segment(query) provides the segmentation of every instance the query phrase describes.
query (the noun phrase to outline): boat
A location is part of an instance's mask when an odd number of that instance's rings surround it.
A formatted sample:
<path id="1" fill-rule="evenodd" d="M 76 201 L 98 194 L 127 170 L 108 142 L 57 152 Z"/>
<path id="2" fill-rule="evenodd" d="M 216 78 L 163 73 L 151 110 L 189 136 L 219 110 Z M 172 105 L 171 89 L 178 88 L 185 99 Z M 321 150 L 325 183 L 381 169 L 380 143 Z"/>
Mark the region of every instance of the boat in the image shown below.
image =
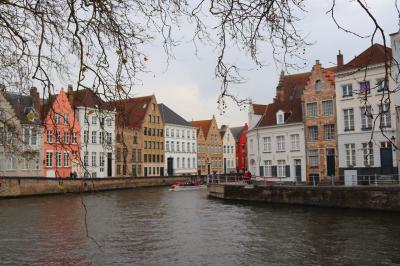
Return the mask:
<path id="1" fill-rule="evenodd" d="M 202 184 L 198 182 L 178 182 L 170 186 L 169 192 L 170 191 L 184 191 L 193 190 L 204 189 L 208 186 Z"/>

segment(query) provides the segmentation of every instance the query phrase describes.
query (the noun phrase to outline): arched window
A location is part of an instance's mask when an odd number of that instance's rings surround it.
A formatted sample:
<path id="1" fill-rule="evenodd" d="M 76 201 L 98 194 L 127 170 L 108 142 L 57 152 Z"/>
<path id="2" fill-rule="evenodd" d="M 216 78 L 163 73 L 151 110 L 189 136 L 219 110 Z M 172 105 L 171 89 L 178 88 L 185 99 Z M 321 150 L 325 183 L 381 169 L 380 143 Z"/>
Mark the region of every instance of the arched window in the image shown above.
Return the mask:
<path id="1" fill-rule="evenodd" d="M 283 124 L 284 122 L 284 112 L 281 110 L 279 110 L 276 114 L 276 120 L 277 122 L 275 123 L 279 124 Z"/>

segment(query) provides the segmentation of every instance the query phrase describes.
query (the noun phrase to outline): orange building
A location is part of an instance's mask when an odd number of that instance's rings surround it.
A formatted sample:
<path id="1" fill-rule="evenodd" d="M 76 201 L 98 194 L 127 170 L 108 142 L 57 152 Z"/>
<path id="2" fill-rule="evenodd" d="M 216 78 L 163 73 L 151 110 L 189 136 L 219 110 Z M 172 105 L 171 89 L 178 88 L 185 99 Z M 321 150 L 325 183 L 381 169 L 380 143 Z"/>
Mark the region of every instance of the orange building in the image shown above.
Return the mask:
<path id="1" fill-rule="evenodd" d="M 75 118 L 73 110 L 63 89 L 62 88 L 58 95 L 53 95 L 43 103 L 41 110 L 41 114 L 44 125 L 44 168 L 44 177 L 59 177 L 63 178 L 70 177 L 72 169 L 74 163 L 78 163 L 79 159 L 80 131 L 80 127 L 78 122 Z"/>

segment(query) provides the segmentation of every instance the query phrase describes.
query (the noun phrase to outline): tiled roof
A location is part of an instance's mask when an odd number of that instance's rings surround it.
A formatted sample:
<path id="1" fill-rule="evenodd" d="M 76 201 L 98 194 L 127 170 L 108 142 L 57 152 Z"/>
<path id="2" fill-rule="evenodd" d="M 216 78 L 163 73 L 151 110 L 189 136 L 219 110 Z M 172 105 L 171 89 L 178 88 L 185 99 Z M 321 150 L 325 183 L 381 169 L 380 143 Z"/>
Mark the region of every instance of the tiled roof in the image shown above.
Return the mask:
<path id="1" fill-rule="evenodd" d="M 89 89 L 84 89 L 82 90 L 74 91 L 70 92 L 66 92 L 68 96 L 71 92 L 73 97 L 72 106 L 74 108 L 78 107 L 97 108 L 101 108 L 105 105 L 103 101 L 96 93 Z"/>
<path id="2" fill-rule="evenodd" d="M 48 99 L 44 99 L 42 102 L 41 113 L 41 119 L 44 121 L 48 113 L 51 109 L 58 95 L 59 94 L 54 94 L 56 95 L 50 95 Z"/>
<path id="3" fill-rule="evenodd" d="M 352 69 L 355 69 L 364 68 L 370 65 L 380 64 L 385 62 L 385 48 L 383 45 L 379 44 L 374 44 L 353 59 L 346 64 L 342 66 L 338 66 L 336 72 L 344 71 Z M 386 59 L 390 60 L 392 52 L 391 53 L 391 48 L 387 47 L 386 48 Z"/>
<path id="4" fill-rule="evenodd" d="M 227 130 L 228 126 L 226 125 L 222 125 L 220 130 L 219 131 L 221 138 L 222 140 Z"/>
<path id="5" fill-rule="evenodd" d="M 201 128 L 203 132 L 204 137 L 206 138 L 207 136 L 212 123 L 212 120 L 200 120 L 198 121 L 191 121 L 191 125 L 195 127 Z"/>
<path id="6" fill-rule="evenodd" d="M 285 113 L 284 117 L 285 119 L 284 124 L 286 124 L 302 122 L 302 111 L 301 98 L 297 97 L 299 98 L 291 99 L 293 100 L 288 99 L 284 101 L 276 101 L 268 105 L 265 113 L 258 123 L 257 127 L 263 127 L 268 126 L 277 125 L 276 120 L 276 114 L 280 109 Z"/>
<path id="7" fill-rule="evenodd" d="M 277 89 L 283 89 L 284 91 L 284 99 L 282 100 L 288 100 L 298 98 L 303 94 L 303 91 L 308 81 L 311 74 L 311 72 L 304 72 L 306 73 L 301 73 L 289 75 L 281 75 L 281 77 L 278 84 Z"/>
<path id="8" fill-rule="evenodd" d="M 253 110 L 255 115 L 263 115 L 265 111 L 265 109 L 267 105 L 259 104 L 252 104 Z"/>
<path id="9" fill-rule="evenodd" d="M 158 104 L 161 115 L 164 122 L 165 123 L 177 125 L 187 126 L 191 126 L 191 124 L 182 117 L 176 113 L 164 104 Z"/>
<path id="10" fill-rule="evenodd" d="M 142 96 L 144 97 L 139 97 L 122 100 L 107 102 L 105 104 L 106 107 L 114 109 L 117 111 L 117 116 L 118 124 L 121 125 L 133 128 L 140 128 L 145 117 L 147 112 L 148 106 L 151 102 L 153 96 Z"/>
<path id="11" fill-rule="evenodd" d="M 233 135 L 236 141 L 238 141 L 242 134 L 242 132 L 244 128 L 244 126 L 239 126 L 241 127 L 234 127 L 230 128 L 231 132 Z"/>
<path id="12" fill-rule="evenodd" d="M 13 108 L 17 118 L 19 119 L 22 124 L 28 124 L 37 125 L 41 123 L 40 120 L 39 114 L 37 114 L 37 119 L 33 120 L 32 121 L 28 119 L 28 115 L 30 112 L 34 112 L 36 114 L 34 102 L 33 98 L 31 96 L 27 96 L 8 92 L 5 92 L 4 95 L 5 99 L 9 102 L 12 107 Z"/>

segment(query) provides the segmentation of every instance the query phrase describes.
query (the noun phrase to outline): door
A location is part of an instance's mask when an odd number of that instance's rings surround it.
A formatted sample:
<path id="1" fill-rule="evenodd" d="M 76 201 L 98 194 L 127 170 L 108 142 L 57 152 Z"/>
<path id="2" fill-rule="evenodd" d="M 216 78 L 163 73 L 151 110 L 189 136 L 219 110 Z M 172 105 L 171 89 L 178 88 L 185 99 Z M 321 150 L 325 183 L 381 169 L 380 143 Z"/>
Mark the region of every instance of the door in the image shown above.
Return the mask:
<path id="1" fill-rule="evenodd" d="M 226 158 L 224 158 L 224 174 L 226 174 Z"/>
<path id="2" fill-rule="evenodd" d="M 345 186 L 350 186 L 357 185 L 357 170 L 344 170 L 344 182 Z"/>
<path id="3" fill-rule="evenodd" d="M 391 143 L 383 142 L 381 144 L 380 154 L 381 164 L 381 173 L 384 174 L 393 174 L 393 165 L 392 148 L 390 144 Z"/>
<path id="4" fill-rule="evenodd" d="M 160 167 L 160 176 L 164 176 L 164 167 Z"/>
<path id="5" fill-rule="evenodd" d="M 335 176 L 335 150 L 333 149 L 327 149 L 326 161 L 327 163 L 327 176 Z"/>
<path id="6" fill-rule="evenodd" d="M 207 172 L 209 176 L 211 172 L 210 165 L 209 163 L 207 166 Z"/>
<path id="7" fill-rule="evenodd" d="M 172 176 L 173 174 L 173 158 L 169 157 L 168 159 L 167 157 L 167 172 L 168 176 Z"/>
<path id="8" fill-rule="evenodd" d="M 112 175 L 112 153 L 107 153 L 107 177 L 111 177 Z"/>
<path id="9" fill-rule="evenodd" d="M 295 162 L 295 174 L 297 182 L 301 182 L 302 181 L 301 176 L 301 161 L 300 159 L 296 159 Z"/>
<path id="10" fill-rule="evenodd" d="M 148 174 L 148 168 L 146 167 L 144 167 L 144 176 L 147 176 Z"/>

